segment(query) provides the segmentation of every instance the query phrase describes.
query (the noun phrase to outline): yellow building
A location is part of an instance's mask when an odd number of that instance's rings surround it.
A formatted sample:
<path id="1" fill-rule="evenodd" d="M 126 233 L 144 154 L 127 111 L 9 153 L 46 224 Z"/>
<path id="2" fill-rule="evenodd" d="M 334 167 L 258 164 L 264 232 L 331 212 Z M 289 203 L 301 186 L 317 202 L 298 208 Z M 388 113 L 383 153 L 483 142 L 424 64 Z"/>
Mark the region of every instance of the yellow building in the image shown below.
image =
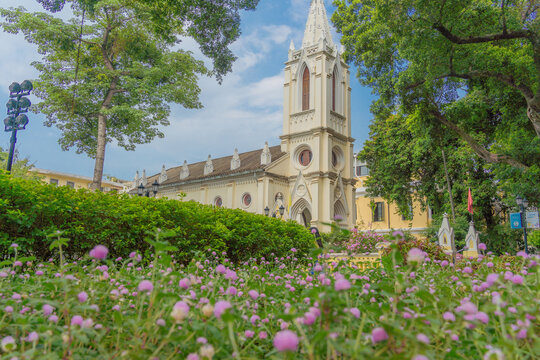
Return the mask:
<path id="1" fill-rule="evenodd" d="M 355 159 L 354 168 L 354 172 L 356 180 L 355 202 L 356 206 L 356 223 L 359 230 L 364 231 L 372 231 L 378 233 L 384 234 L 399 230 L 410 233 L 416 236 L 421 236 L 431 222 L 431 212 L 429 208 L 423 212 L 420 205 L 417 201 L 412 203 L 412 217 L 408 218 L 399 214 L 397 206 L 386 201 L 379 197 L 370 197 L 366 191 L 365 182 L 369 176 L 369 170 L 365 164 Z"/>
<path id="2" fill-rule="evenodd" d="M 43 182 L 59 186 L 67 186 L 76 189 L 88 189 L 93 180 L 92 178 L 84 176 L 59 172 L 57 171 L 36 168 L 32 168 L 31 171 L 41 177 Z M 102 180 L 102 191 L 106 192 L 111 191 L 123 192 L 126 188 L 124 184 L 117 182 Z"/>

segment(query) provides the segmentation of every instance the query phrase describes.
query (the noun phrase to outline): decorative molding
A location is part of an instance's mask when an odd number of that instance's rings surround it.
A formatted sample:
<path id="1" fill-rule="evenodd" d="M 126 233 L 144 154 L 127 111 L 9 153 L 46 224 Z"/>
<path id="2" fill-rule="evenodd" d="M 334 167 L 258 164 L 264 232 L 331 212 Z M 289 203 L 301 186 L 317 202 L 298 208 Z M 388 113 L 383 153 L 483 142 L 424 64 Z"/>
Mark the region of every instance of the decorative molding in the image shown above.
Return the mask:
<path id="1" fill-rule="evenodd" d="M 144 187 L 145 186 L 147 185 L 147 181 L 146 172 L 144 168 L 142 174 L 141 183 Z"/>
<path id="2" fill-rule="evenodd" d="M 265 145 L 263 150 L 261 154 L 261 165 L 269 165 L 271 162 L 271 154 L 269 149 L 268 142 L 265 142 Z"/>
<path id="3" fill-rule="evenodd" d="M 231 161 L 230 169 L 233 170 L 240 168 L 241 164 L 241 163 L 239 155 L 238 150 L 236 147 L 232 158 Z"/>
<path id="4" fill-rule="evenodd" d="M 180 172 L 180 178 L 181 180 L 185 179 L 189 177 L 189 168 L 186 160 L 185 160 L 182 166 L 182 168 Z"/>
<path id="5" fill-rule="evenodd" d="M 208 158 L 205 165 L 203 174 L 206 175 L 211 174 L 214 170 L 213 163 L 211 157 L 211 155 L 208 155 Z"/>
<path id="6" fill-rule="evenodd" d="M 166 169 L 164 164 L 162 167 L 162 169 L 158 181 L 160 185 L 168 179 Z"/>

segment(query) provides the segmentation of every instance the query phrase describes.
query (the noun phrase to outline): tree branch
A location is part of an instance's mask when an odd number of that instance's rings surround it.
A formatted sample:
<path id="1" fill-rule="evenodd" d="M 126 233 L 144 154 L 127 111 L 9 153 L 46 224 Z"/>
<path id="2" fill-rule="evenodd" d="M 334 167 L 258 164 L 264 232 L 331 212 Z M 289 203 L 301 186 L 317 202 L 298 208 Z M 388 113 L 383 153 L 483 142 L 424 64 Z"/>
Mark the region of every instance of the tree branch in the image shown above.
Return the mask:
<path id="1" fill-rule="evenodd" d="M 508 40 L 522 38 L 529 39 L 531 35 L 530 31 L 526 30 L 519 30 L 511 32 L 505 32 L 498 34 L 491 34 L 487 35 L 470 37 L 466 38 L 460 37 L 454 34 L 448 29 L 441 24 L 436 24 L 432 27 L 441 33 L 445 37 L 450 41 L 456 44 L 469 44 L 482 43 L 500 40 Z"/>
<path id="2" fill-rule="evenodd" d="M 452 122 L 447 119 L 444 115 L 440 113 L 438 109 L 434 109 L 430 111 L 432 115 L 443 124 L 452 130 L 461 138 L 466 141 L 471 148 L 478 156 L 484 160 L 489 163 L 505 163 L 513 167 L 518 168 L 527 171 L 528 167 L 520 162 L 509 156 L 505 155 L 500 155 L 492 153 L 479 143 L 471 136 L 464 130 Z"/>

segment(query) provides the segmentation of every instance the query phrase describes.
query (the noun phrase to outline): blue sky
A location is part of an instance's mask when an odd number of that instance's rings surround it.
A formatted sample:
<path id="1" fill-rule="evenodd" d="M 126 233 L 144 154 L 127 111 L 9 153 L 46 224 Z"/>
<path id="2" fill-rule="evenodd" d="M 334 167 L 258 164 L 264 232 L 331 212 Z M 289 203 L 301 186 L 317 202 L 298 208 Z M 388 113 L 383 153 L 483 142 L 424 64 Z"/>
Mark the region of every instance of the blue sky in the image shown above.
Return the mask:
<path id="1" fill-rule="evenodd" d="M 133 179 L 136 170 L 146 169 L 148 175 L 159 172 L 163 163 L 167 168 L 181 165 L 186 159 L 189 163 L 206 160 L 209 153 L 214 158 L 231 155 L 236 147 L 243 152 L 261 148 L 266 140 L 271 145 L 278 145 L 282 127 L 283 70 L 291 38 L 297 47 L 301 45 L 310 0 L 261 0 L 256 11 L 242 13 L 242 35 L 231 47 L 238 58 L 231 73 L 227 75 L 221 86 L 213 78 L 200 78 L 201 98 L 204 108 L 197 110 L 187 110 L 173 104 L 170 116 L 171 125 L 163 128 L 165 137 L 137 147 L 135 151 L 126 151 L 113 144 L 107 144 L 104 173 L 125 179 Z M 43 126 L 44 115 L 29 114 L 30 122 L 27 129 L 18 133 L 17 148 L 21 157 L 28 157 L 36 167 L 89 176 L 93 174 L 94 160 L 83 154 L 78 156 L 74 150 L 63 152 L 58 143 L 60 132 L 56 129 Z M 11 82 L 35 78 L 39 75 L 30 63 L 40 59 L 34 46 L 25 42 L 22 36 L 0 32 L 0 40 L 3 50 L 0 56 L 0 96 L 7 101 L 9 93 L 7 89 Z M 352 108 L 352 134 L 355 139 L 355 151 L 361 148 L 364 141 L 368 136 L 368 127 L 372 116 L 369 111 L 370 102 L 374 99 L 369 88 L 362 87 L 356 79 L 356 69 L 351 66 Z M 35 0 L 1 0 L 1 7 L 23 6 L 31 11 L 44 11 Z M 189 40 L 183 42 L 183 47 L 193 51 L 202 59 L 195 42 Z M 9 132 L 0 136 L 0 147 L 6 150 L 9 146 Z M 331 0 L 325 0 L 329 18 L 334 11 Z M 333 37 L 335 42 L 340 43 L 335 31 Z M 32 97 L 33 103 L 39 99 Z"/>

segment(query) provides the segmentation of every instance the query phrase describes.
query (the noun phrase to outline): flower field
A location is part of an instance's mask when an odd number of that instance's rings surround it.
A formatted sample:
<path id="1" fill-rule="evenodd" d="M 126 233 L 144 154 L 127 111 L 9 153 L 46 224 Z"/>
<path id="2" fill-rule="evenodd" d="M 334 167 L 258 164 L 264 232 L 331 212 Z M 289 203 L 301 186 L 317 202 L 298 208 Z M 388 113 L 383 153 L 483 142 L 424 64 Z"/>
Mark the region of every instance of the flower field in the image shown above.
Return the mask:
<path id="1" fill-rule="evenodd" d="M 464 260 L 454 266 L 447 261 L 430 260 L 425 253 L 413 247 L 405 260 L 397 250 L 382 258 L 382 266 L 362 272 L 344 263 L 329 265 L 322 254 L 314 252 L 311 259 L 297 259 L 294 248 L 286 258 L 253 259 L 233 266 L 224 254 L 208 251 L 200 254 L 187 266 L 176 264 L 174 256 L 176 249 L 160 239 L 159 232 L 155 240 L 148 240 L 156 251 L 148 260 L 133 252 L 127 259 L 109 257 L 107 248 L 98 245 L 85 257 L 76 262 L 64 262 L 61 250 L 70 244 L 60 238 L 52 244 L 59 257 L 44 263 L 36 263 L 30 259 L 17 258 L 17 245 L 12 246 L 13 257 L 0 265 L 0 335 L 2 359 L 260 359 L 266 358 L 293 359 L 532 359 L 540 353 L 539 326 L 540 260 L 523 254 L 510 260 L 487 256 L 472 260 Z"/>

